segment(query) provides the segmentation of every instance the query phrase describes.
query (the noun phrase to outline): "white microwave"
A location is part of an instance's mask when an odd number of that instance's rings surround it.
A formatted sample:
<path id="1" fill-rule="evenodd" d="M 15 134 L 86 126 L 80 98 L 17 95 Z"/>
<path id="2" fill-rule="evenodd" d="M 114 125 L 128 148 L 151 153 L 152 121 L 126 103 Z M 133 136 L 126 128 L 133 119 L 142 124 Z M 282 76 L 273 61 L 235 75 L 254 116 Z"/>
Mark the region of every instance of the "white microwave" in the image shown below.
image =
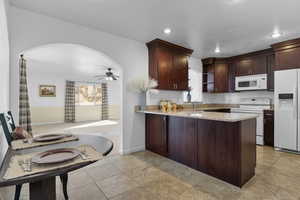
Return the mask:
<path id="1" fill-rule="evenodd" d="M 266 90 L 267 88 L 267 74 L 257 74 L 259 75 L 241 76 L 237 76 L 235 79 L 235 90 L 238 91 L 258 90 Z"/>

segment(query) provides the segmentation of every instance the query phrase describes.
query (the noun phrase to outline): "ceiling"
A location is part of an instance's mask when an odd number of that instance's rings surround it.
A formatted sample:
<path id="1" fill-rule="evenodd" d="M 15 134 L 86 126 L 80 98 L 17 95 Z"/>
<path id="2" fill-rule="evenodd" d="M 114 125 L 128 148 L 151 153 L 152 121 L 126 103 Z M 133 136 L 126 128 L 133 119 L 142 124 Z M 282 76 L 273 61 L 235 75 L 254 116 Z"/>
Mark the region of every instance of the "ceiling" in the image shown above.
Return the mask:
<path id="1" fill-rule="evenodd" d="M 113 68 L 113 72 L 116 72 L 118 75 L 118 67 L 110 58 L 103 54 L 99 52 L 84 46 L 71 44 L 52 44 L 34 48 L 23 52 L 24 57 L 27 61 L 27 66 L 29 73 L 45 75 L 46 74 L 57 76 L 67 79 L 76 80 L 93 80 L 94 75 L 100 75 L 104 74 L 108 67 Z"/>
<path id="2" fill-rule="evenodd" d="M 299 12 L 300 4 L 299 0 L 73 0 L 44 0 L 40 1 L 32 0 L 11 0 L 11 4 L 17 7 L 22 8 L 75 23 L 87 26 L 104 31 L 139 41 L 146 42 L 156 38 L 160 38 L 194 49 L 194 56 L 199 57 L 215 56 L 214 50 L 218 45 L 221 51 L 218 56 L 230 56 L 266 48 L 271 44 L 278 41 L 300 37 L 300 17 Z M 274 29 L 278 29 L 283 35 L 277 39 L 273 39 L 271 36 Z M 172 33 L 168 36 L 163 33 L 163 29 L 167 27 L 172 28 Z"/>

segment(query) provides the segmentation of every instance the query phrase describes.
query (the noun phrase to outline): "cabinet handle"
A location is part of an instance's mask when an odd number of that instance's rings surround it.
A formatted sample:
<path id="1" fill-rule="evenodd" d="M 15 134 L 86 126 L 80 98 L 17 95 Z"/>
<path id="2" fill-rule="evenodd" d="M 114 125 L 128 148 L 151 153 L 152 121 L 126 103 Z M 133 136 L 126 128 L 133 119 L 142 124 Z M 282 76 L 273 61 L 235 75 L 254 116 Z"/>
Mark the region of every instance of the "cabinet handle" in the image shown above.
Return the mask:
<path id="1" fill-rule="evenodd" d="M 263 114 L 266 116 L 273 116 L 273 114 Z"/>

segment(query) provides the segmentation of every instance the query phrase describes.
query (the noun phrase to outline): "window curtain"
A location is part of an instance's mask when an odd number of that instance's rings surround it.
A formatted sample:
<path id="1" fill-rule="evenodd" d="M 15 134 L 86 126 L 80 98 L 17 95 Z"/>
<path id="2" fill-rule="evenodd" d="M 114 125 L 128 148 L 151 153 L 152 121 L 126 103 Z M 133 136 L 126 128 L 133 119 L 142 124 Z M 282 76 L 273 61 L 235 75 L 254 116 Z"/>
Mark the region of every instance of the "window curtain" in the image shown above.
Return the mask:
<path id="1" fill-rule="evenodd" d="M 107 83 L 103 83 L 101 84 L 102 96 L 102 102 L 101 106 L 102 120 L 108 120 L 109 118 L 108 102 L 107 86 Z"/>
<path id="2" fill-rule="evenodd" d="M 75 82 L 73 81 L 66 81 L 65 98 L 65 122 L 75 122 Z"/>
<path id="3" fill-rule="evenodd" d="M 26 60 L 24 58 L 22 54 L 21 57 L 19 61 L 19 82 L 20 80 L 19 89 L 19 126 L 25 129 L 28 133 L 32 134 L 31 115 L 30 108 L 28 91 L 27 80 L 26 64 Z"/>

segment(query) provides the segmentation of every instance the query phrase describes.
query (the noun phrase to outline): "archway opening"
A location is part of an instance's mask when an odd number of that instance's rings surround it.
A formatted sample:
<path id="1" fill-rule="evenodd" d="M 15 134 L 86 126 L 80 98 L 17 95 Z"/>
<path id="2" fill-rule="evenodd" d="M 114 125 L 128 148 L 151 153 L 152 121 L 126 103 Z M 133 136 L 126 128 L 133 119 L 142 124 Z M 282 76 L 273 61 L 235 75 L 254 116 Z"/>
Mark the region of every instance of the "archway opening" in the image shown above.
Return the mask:
<path id="1" fill-rule="evenodd" d="M 98 51 L 82 45 L 61 43 L 42 45 L 22 52 L 27 62 L 27 74 L 28 90 L 33 130 L 33 134 L 37 135 L 52 132 L 62 133 L 69 132 L 76 134 L 99 135 L 107 138 L 113 141 L 115 147 L 113 153 L 119 153 L 121 149 L 122 139 L 122 69 L 113 59 Z M 74 120 L 71 124 L 65 120 L 66 106 L 66 95 L 67 91 L 66 84 L 67 80 L 73 82 L 75 90 L 75 111 Z M 111 68 L 112 73 L 117 77 L 117 81 L 107 77 L 108 68 Z"/>

